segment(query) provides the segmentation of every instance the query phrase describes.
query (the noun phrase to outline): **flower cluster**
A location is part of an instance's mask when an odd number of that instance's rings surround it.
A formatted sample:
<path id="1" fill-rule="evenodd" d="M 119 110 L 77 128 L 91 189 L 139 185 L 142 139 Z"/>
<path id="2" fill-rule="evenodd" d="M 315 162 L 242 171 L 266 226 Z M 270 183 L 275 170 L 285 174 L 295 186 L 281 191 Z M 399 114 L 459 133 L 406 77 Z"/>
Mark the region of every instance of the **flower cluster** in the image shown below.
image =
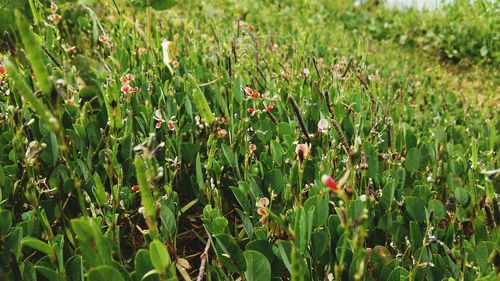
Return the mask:
<path id="1" fill-rule="evenodd" d="M 337 63 L 333 65 L 332 70 L 332 72 L 335 78 L 340 79 L 341 79 L 346 68 L 347 68 L 348 62 L 346 57 L 342 57 L 340 61 L 340 62 Z"/>
<path id="2" fill-rule="evenodd" d="M 255 91 L 248 86 L 244 88 L 244 92 L 246 95 L 245 99 L 252 99 L 260 101 L 262 101 L 263 106 L 264 106 L 262 110 L 251 107 L 248 108 L 247 111 L 251 116 L 255 115 L 255 113 L 260 112 L 269 112 L 273 110 L 274 106 L 274 102 L 278 97 L 279 96 L 275 96 L 271 98 L 269 97 L 269 93 L 266 93 L 261 95 L 258 91 Z"/>
<path id="3" fill-rule="evenodd" d="M 155 126 L 157 130 L 158 129 L 161 128 L 162 124 L 164 123 L 168 123 L 168 127 L 170 131 L 174 131 L 175 129 L 175 121 L 171 119 L 167 121 L 168 120 L 163 119 L 161 112 L 159 109 L 157 109 L 153 117 L 156 122 Z"/>
<path id="4" fill-rule="evenodd" d="M 267 208 L 269 204 L 269 199 L 266 197 L 262 197 L 264 198 L 260 198 L 257 204 L 258 209 L 257 210 L 258 215 L 259 213 L 260 218 L 260 222 L 264 225 L 267 223 L 267 219 L 268 213 Z"/>
<path id="5" fill-rule="evenodd" d="M 253 31 L 254 28 L 252 24 L 248 24 L 247 22 L 240 20 L 238 22 L 238 28 L 241 30 L 248 29 L 249 31 Z"/>
<path id="6" fill-rule="evenodd" d="M 127 74 L 125 75 L 120 77 L 120 81 L 122 84 L 121 89 L 120 87 L 121 92 L 127 95 L 131 93 L 137 93 L 138 91 L 138 87 L 132 87 L 130 84 L 130 83 L 135 81 L 135 76 L 131 74 Z"/>
<path id="7" fill-rule="evenodd" d="M 49 13 L 48 20 L 52 22 L 56 25 L 60 22 L 61 18 L 62 18 L 61 15 L 57 14 L 58 6 L 54 3 L 52 1 L 51 6 L 51 13 L 50 15 Z"/>

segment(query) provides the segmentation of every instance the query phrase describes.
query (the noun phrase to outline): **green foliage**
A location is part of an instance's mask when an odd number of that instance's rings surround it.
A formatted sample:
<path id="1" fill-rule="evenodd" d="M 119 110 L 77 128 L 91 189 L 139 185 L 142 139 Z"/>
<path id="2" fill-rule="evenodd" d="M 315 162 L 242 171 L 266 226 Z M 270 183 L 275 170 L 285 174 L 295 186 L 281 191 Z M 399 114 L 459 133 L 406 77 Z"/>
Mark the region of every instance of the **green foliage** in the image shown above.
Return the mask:
<path id="1" fill-rule="evenodd" d="M 26 5 L 0 0 L 0 208 L 0 280 L 121 280 L 126 281 L 193 280 L 198 276 L 213 280 L 496 280 L 498 270 L 499 158 L 497 78 L 494 69 L 498 62 L 497 3 L 459 1 L 439 11 L 391 10 L 371 1 L 355 7 L 352 1 L 141 1 L 61 1 L 29 0 Z M 170 40 L 169 64 L 165 66 L 161 44 Z M 325 174 L 336 180 L 338 190 L 321 182 Z"/>

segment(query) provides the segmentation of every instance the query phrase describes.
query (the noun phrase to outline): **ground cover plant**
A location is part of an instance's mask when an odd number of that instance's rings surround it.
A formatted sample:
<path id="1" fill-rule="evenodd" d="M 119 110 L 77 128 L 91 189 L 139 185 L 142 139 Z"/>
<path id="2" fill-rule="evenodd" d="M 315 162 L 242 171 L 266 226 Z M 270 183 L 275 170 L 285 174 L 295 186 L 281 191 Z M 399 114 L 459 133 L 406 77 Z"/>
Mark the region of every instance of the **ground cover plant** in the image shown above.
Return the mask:
<path id="1" fill-rule="evenodd" d="M 369 3 L 357 7 L 351 1 L 202 1 L 140 0 L 18 1 L 1 0 L 0 5 L 1 52 L 0 83 L 0 280 L 430 280 L 497 280 L 500 269 L 499 232 L 498 112 L 497 29 L 482 33 L 445 30 L 461 40 L 437 44 L 434 52 L 427 52 L 418 44 L 401 44 L 401 33 L 412 42 L 415 31 L 459 25 L 468 3 L 460 2 L 455 18 L 433 23 L 419 21 L 415 11 L 397 12 Z M 497 4 L 482 1 L 490 10 L 475 21 L 467 16 L 467 26 L 495 26 Z M 381 31 L 384 21 L 402 22 L 407 16 L 412 25 L 401 23 L 398 31 Z"/>

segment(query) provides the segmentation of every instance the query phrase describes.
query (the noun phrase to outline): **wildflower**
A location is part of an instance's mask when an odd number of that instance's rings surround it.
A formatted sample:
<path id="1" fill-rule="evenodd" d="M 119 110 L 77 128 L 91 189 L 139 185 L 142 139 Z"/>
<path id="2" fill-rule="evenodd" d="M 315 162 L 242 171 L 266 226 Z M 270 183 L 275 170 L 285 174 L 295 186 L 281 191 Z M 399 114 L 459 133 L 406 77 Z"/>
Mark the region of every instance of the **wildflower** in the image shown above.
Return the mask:
<path id="1" fill-rule="evenodd" d="M 302 76 L 307 77 L 310 75 L 310 72 L 308 68 L 304 68 L 302 71 Z"/>
<path id="2" fill-rule="evenodd" d="M 165 40 L 161 43 L 163 54 L 163 61 L 166 65 L 170 65 L 170 64 L 172 61 L 173 56 L 174 46 L 172 42 L 167 40 Z"/>
<path id="3" fill-rule="evenodd" d="M 251 143 L 249 146 L 249 154 L 253 154 L 256 149 L 256 145 Z"/>
<path id="4" fill-rule="evenodd" d="M 259 219 L 263 226 L 264 225 L 267 223 L 267 219 L 268 213 L 266 209 L 262 207 L 259 207 L 257 210 L 257 212 L 260 217 L 260 219 Z"/>
<path id="5" fill-rule="evenodd" d="M 260 97 L 260 93 L 258 92 L 253 92 L 250 96 L 250 97 L 256 99 L 254 98 L 259 98 Z"/>
<path id="6" fill-rule="evenodd" d="M 263 197 L 259 199 L 258 203 L 258 207 L 262 208 L 266 208 L 269 204 L 269 199 L 267 197 Z"/>
<path id="7" fill-rule="evenodd" d="M 269 107 L 268 105 L 265 109 L 266 112 L 270 112 L 273 108 L 273 107 L 271 104 Z"/>
<path id="8" fill-rule="evenodd" d="M 120 77 L 120 81 L 122 84 L 126 84 L 127 82 L 127 77 L 124 75 Z"/>
<path id="9" fill-rule="evenodd" d="M 133 185 L 131 188 L 131 190 L 136 192 L 139 191 L 139 186 L 137 185 Z"/>
<path id="10" fill-rule="evenodd" d="M 337 184 L 331 176 L 328 175 L 323 175 L 322 178 L 323 185 L 324 184 L 332 190 L 338 190 L 338 186 Z"/>
<path id="11" fill-rule="evenodd" d="M 255 113 L 255 109 L 253 108 L 249 108 L 248 107 L 247 112 L 253 115 Z"/>
<path id="12" fill-rule="evenodd" d="M 162 123 L 166 122 L 162 117 L 161 111 L 158 108 L 155 112 L 153 119 L 157 121 L 155 125 L 156 129 L 159 129 L 161 127 Z"/>
<path id="13" fill-rule="evenodd" d="M 170 131 L 174 131 L 175 129 L 175 121 L 171 120 L 169 120 L 168 123 L 168 127 Z"/>
<path id="14" fill-rule="evenodd" d="M 135 76 L 132 74 L 126 74 L 126 79 L 129 81 L 134 82 L 135 80 Z"/>
<path id="15" fill-rule="evenodd" d="M 132 92 L 133 88 L 127 83 L 128 84 L 123 84 L 120 90 L 125 94 L 128 94 Z"/>
<path id="16" fill-rule="evenodd" d="M 253 94 L 253 90 L 249 87 L 245 87 L 244 90 L 247 95 L 252 95 Z"/>
<path id="17" fill-rule="evenodd" d="M 318 133 L 323 133 L 328 131 L 330 127 L 329 122 L 327 120 L 322 118 L 318 123 L 318 130 L 317 128 Z"/>
<path id="18" fill-rule="evenodd" d="M 238 22 L 238 27 L 240 30 L 244 28 L 245 24 L 245 22 L 240 20 Z"/>
<path id="19" fill-rule="evenodd" d="M 142 55 L 146 53 L 147 53 L 147 48 L 141 47 L 134 49 L 133 54 L 138 55 Z"/>
<path id="20" fill-rule="evenodd" d="M 4 75 L 5 73 L 5 67 L 2 65 L 0 65 L 0 75 Z"/>
<path id="21" fill-rule="evenodd" d="M 310 145 L 306 144 L 298 144 L 295 151 L 296 153 L 300 164 L 302 164 L 303 161 L 310 156 Z"/>
<path id="22" fill-rule="evenodd" d="M 217 132 L 218 137 L 225 138 L 227 135 L 228 134 L 226 130 L 221 128 L 219 128 L 218 127 Z"/>
<path id="23" fill-rule="evenodd" d="M 107 41 L 108 41 L 108 39 L 106 35 L 104 34 L 100 34 L 98 38 L 99 42 L 104 43 Z"/>
<path id="24" fill-rule="evenodd" d="M 61 20 L 61 16 L 55 13 L 48 15 L 48 20 L 53 22 L 53 23 L 57 25 L 60 21 Z"/>
<path id="25" fill-rule="evenodd" d="M 172 61 L 172 67 L 174 68 L 178 68 L 179 66 L 179 62 L 177 60 L 173 60 L 175 61 Z"/>

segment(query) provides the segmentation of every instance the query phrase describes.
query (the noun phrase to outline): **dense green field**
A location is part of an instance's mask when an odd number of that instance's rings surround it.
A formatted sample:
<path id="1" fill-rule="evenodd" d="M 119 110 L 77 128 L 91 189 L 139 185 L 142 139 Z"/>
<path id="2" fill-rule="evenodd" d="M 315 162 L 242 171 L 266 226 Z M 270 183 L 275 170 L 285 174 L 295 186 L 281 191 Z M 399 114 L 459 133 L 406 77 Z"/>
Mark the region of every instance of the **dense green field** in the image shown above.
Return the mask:
<path id="1" fill-rule="evenodd" d="M 92 281 L 197 280 L 498 280 L 500 270 L 499 135 L 499 6 L 496 1 L 459 1 L 438 11 L 392 10 L 372 1 L 359 5 L 353 1 L 305 0 L 265 1 L 83 0 L 67 1 L 27 0 L 0 0 L 0 280 L 88 280 Z"/>

